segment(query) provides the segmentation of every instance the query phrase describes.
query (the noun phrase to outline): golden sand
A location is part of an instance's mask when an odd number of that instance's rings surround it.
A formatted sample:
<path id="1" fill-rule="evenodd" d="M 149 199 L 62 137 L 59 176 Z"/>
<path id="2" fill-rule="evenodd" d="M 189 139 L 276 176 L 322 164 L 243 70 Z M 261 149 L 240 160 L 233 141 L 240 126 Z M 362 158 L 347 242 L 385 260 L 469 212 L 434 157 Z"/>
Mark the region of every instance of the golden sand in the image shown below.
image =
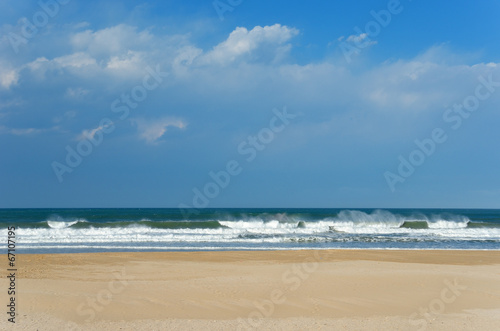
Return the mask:
<path id="1" fill-rule="evenodd" d="M 418 251 L 374 250 L 306 250 L 300 251 L 186 252 L 17 255 L 16 292 L 17 313 L 15 326 L 7 321 L 8 315 L 4 313 L 0 325 L 0 329 L 39 330 L 278 330 L 467 330 L 473 329 L 500 330 L 500 251 Z M 4 268 L 0 285 L 3 290 L 2 301 L 7 305 L 9 298 L 6 292 L 9 282 Z"/>

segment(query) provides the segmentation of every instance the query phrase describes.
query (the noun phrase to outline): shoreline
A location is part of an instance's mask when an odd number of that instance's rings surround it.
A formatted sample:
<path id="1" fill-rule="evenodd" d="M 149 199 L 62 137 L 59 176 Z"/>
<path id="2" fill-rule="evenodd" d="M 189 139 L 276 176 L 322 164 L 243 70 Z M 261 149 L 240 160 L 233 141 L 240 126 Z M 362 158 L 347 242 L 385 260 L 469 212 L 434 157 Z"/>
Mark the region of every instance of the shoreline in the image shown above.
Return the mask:
<path id="1" fill-rule="evenodd" d="M 457 330 L 475 328 L 494 329 L 500 322 L 500 251 L 428 250 L 336 250 L 152 252 L 117 253 L 19 254 L 17 260 L 17 272 L 19 311 L 17 328 L 29 330 L 36 326 L 40 330 L 67 329 L 80 330 L 113 329 L 173 329 L 246 330 L 259 329 L 300 330 L 341 328 L 367 330 L 375 328 L 410 330 Z M 5 289 L 8 281 L 2 269 L 0 286 Z M 6 303 L 7 297 L 4 293 L 0 299 Z M 7 327 L 5 318 L 0 325 Z"/>
<path id="2" fill-rule="evenodd" d="M 460 249 L 452 248 L 448 249 L 436 248 L 360 248 L 288 248 L 278 249 L 274 248 L 270 249 L 265 248 L 263 249 L 203 249 L 192 250 L 194 249 L 178 250 L 127 250 L 123 251 L 119 250 L 115 251 L 114 250 L 96 251 L 92 252 L 86 251 L 64 252 L 45 252 L 39 253 L 31 252 L 32 248 L 28 253 L 20 252 L 16 252 L 16 255 L 61 255 L 84 254 L 149 254 L 151 253 L 158 254 L 167 253 L 165 254 L 176 253 L 196 253 L 211 252 L 215 253 L 222 252 L 281 252 L 320 251 L 360 251 L 364 252 L 373 251 L 380 251 L 389 252 L 393 251 L 400 252 L 428 251 L 451 252 L 500 252 L 500 248 L 496 249 Z"/>
<path id="3" fill-rule="evenodd" d="M 236 255 L 240 258 L 247 258 L 251 261 L 258 259 L 267 259 L 272 260 L 278 257 L 286 257 L 292 262 L 294 257 L 298 258 L 307 255 L 319 255 L 324 261 L 355 260 L 361 260 L 366 259 L 376 261 L 395 262 L 443 264 L 450 264 L 450 260 L 437 260 L 428 258 L 442 258 L 446 257 L 453 261 L 462 260 L 487 254 L 493 255 L 490 264 L 500 264 L 500 249 L 496 250 L 488 250 L 466 249 L 462 250 L 452 249 L 388 249 L 384 248 L 368 249 L 347 248 L 337 249 L 307 249 L 250 250 L 201 250 L 179 251 L 134 251 L 98 252 L 26 253 L 15 253 L 20 257 L 28 257 L 33 258 L 39 256 L 47 257 L 56 256 L 70 256 L 77 255 L 81 257 L 112 256 L 126 255 L 130 257 L 153 256 L 157 258 L 161 257 L 166 260 L 183 260 L 180 258 L 185 258 L 188 260 L 198 260 L 205 261 L 206 257 L 211 261 L 222 262 L 226 260 L 216 260 L 212 258 L 218 255 Z M 413 259 L 404 261 L 400 258 L 394 258 L 406 253 L 410 254 L 418 260 Z M 481 264 L 481 261 L 473 261 L 467 260 L 462 263 Z"/>

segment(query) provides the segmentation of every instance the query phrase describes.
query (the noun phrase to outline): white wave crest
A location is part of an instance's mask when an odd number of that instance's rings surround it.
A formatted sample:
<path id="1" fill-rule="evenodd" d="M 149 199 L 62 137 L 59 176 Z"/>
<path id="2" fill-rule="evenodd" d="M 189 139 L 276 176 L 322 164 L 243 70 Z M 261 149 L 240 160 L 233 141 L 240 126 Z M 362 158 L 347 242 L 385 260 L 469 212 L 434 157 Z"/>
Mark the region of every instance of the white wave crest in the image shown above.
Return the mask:
<path id="1" fill-rule="evenodd" d="M 428 227 L 431 229 L 460 229 L 467 228 L 469 221 L 457 221 L 440 220 L 436 221 L 428 221 Z"/>
<path id="2" fill-rule="evenodd" d="M 62 229 L 71 227 L 71 226 L 80 222 L 88 222 L 84 219 L 74 219 L 68 220 L 61 217 L 57 215 L 53 216 L 51 216 L 47 221 L 47 223 L 50 228 L 57 229 Z"/>

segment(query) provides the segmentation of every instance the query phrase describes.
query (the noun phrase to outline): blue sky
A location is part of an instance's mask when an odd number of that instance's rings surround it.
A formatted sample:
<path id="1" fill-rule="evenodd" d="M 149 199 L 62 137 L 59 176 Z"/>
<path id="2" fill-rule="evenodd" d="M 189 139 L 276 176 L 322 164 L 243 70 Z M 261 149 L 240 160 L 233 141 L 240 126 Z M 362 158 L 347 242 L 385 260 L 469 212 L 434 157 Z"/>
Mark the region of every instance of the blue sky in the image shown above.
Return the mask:
<path id="1" fill-rule="evenodd" d="M 0 7 L 0 207 L 381 207 L 500 208 L 499 141 L 500 72 L 499 1 L 437 3 L 433 1 L 216 1 L 45 1 L 44 9 L 33 1 L 1 1 Z"/>

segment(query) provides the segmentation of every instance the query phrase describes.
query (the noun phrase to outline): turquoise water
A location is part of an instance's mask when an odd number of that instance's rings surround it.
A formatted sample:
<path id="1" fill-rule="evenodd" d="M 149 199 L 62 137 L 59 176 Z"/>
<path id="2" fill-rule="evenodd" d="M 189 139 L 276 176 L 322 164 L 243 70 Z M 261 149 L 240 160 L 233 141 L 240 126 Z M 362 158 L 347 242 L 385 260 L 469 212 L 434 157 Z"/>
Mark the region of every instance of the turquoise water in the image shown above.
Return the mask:
<path id="1" fill-rule="evenodd" d="M 7 226 L 16 226 L 17 253 L 53 253 L 121 251 L 250 250 L 293 249 L 467 249 L 500 250 L 500 210 L 438 209 L 261 209 L 209 209 L 188 211 L 177 209 L 0 209 L 0 225 L 4 230 L 3 237 L 7 238 Z"/>

